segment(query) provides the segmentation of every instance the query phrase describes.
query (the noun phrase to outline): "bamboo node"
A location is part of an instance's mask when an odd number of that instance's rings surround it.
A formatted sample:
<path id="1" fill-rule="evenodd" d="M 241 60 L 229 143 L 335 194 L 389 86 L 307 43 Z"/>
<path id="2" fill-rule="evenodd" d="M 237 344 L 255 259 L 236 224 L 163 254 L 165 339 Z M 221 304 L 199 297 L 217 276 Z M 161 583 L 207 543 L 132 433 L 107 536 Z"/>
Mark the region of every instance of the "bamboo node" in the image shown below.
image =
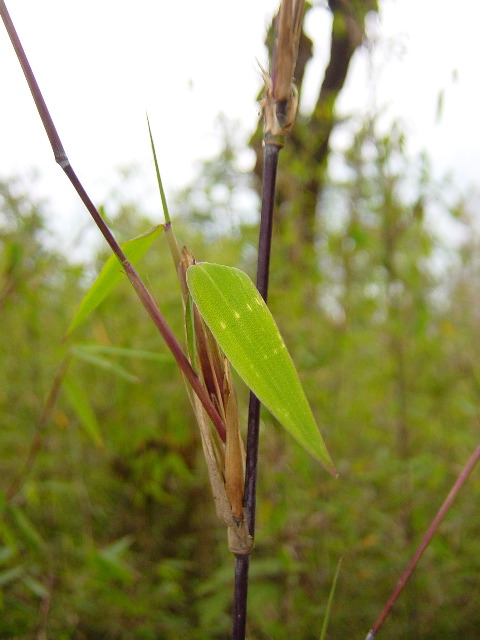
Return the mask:
<path id="1" fill-rule="evenodd" d="M 297 111 L 298 103 L 298 92 L 296 87 L 292 81 L 290 88 L 290 96 L 286 99 L 276 100 L 274 95 L 272 78 L 266 70 L 260 66 L 261 71 L 265 86 L 264 95 L 260 103 L 263 114 L 265 125 L 264 137 L 265 143 L 283 146 L 283 140 L 277 140 L 277 138 L 282 137 L 289 133 L 294 123 Z"/>

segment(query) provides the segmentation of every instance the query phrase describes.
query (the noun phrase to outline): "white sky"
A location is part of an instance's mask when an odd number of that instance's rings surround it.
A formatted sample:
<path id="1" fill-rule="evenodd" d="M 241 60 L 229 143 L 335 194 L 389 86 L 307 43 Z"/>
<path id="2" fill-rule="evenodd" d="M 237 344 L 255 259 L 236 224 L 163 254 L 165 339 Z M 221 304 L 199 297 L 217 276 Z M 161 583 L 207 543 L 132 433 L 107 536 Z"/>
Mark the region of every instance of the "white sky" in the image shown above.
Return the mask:
<path id="1" fill-rule="evenodd" d="M 138 0 L 134 3 L 121 0 L 8 0 L 9 9 L 72 164 L 94 201 L 102 204 L 112 187 L 121 184 L 116 169 L 136 163 L 143 168 L 146 188 L 155 193 L 155 181 L 145 117 L 148 110 L 155 137 L 163 179 L 168 193 L 192 180 L 198 159 L 210 157 L 218 148 L 217 117 L 220 111 L 239 121 L 239 129 L 247 134 L 254 129 L 259 109 L 255 101 L 260 85 L 256 59 L 265 64 L 264 31 L 277 7 L 277 0 L 177 0 Z M 478 80 L 480 5 L 477 0 L 421 0 L 380 0 L 380 20 L 370 23 L 370 33 L 380 42 L 372 59 L 366 51 L 356 56 L 341 104 L 342 113 L 356 113 L 376 101 L 379 106 L 388 105 L 388 118 L 400 117 L 406 125 L 411 152 L 427 149 L 438 175 L 451 170 L 460 186 L 479 182 L 480 140 L 478 129 L 479 99 Z M 88 220 L 61 170 L 55 165 L 50 147 L 2 24 L 0 30 L 0 176 L 40 174 L 33 192 L 52 201 L 64 231 Z M 309 88 L 303 98 L 306 105 L 315 96 L 328 55 L 329 12 L 320 6 L 311 12 L 307 27 L 315 42 L 317 58 L 309 74 Z M 445 90 L 442 120 L 435 120 L 439 91 Z"/>

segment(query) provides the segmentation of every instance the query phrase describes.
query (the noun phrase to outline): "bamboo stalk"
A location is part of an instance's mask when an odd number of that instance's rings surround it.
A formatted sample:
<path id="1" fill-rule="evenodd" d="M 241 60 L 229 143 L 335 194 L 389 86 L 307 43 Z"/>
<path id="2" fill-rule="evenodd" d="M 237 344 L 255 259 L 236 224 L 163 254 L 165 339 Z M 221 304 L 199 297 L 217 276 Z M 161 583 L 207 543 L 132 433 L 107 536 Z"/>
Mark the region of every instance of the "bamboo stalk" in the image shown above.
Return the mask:
<path id="1" fill-rule="evenodd" d="M 283 145 L 283 137 L 291 128 L 295 118 L 297 106 L 297 92 L 293 82 L 294 71 L 304 10 L 304 0 L 282 0 L 277 18 L 277 31 L 273 57 L 273 65 L 272 80 L 266 72 L 262 70 L 265 83 L 265 93 L 262 103 L 264 118 L 264 161 L 257 271 L 257 289 L 267 303 L 268 291 L 276 179 L 279 153 Z M 260 403 L 257 397 L 251 392 L 249 403 L 244 500 L 244 510 L 249 533 L 253 541 L 255 532 L 256 498 L 256 486 L 257 482 L 260 408 Z M 244 640 L 246 631 L 248 584 L 250 554 L 235 554 L 234 610 L 232 634 L 232 640 Z"/>
<path id="2" fill-rule="evenodd" d="M 264 174 L 259 242 L 257 276 L 257 287 L 264 300 L 267 301 L 268 293 L 269 273 L 276 176 L 280 147 L 273 144 L 266 144 L 265 149 Z M 251 391 L 249 403 L 244 500 L 245 515 L 250 536 L 254 538 L 255 529 L 256 493 L 258 458 L 260 402 Z M 232 640 L 244 640 L 246 627 L 248 584 L 248 574 L 250 558 L 250 554 L 235 554 L 235 582 L 233 627 Z"/>

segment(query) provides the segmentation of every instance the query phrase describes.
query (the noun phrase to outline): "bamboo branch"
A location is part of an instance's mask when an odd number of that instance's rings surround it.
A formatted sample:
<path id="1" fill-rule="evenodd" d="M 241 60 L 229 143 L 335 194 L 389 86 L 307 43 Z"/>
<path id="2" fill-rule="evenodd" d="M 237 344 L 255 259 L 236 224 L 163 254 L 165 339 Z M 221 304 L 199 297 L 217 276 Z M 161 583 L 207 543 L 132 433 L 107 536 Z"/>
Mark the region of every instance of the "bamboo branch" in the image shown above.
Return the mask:
<path id="1" fill-rule="evenodd" d="M 5 4 L 4 0 L 0 0 L 0 13 L 33 97 L 53 151 L 55 160 L 64 171 L 113 252 L 121 264 L 130 282 L 161 335 L 172 353 L 179 367 L 189 382 L 215 426 L 220 436 L 225 439 L 226 430 L 225 425 L 189 362 L 176 338 L 164 318 L 159 308 L 135 269 L 126 257 L 115 238 L 88 195 L 74 171 L 69 161 L 62 143 L 49 112 L 24 50 Z"/>
<path id="2" fill-rule="evenodd" d="M 366 640 L 373 640 L 388 616 L 395 603 L 406 584 L 424 552 L 437 530 L 441 522 L 450 508 L 453 502 L 480 458 L 480 446 L 478 446 L 462 470 L 448 495 L 430 525 L 415 553 L 397 583 L 391 595 L 372 628 L 367 635 Z"/>

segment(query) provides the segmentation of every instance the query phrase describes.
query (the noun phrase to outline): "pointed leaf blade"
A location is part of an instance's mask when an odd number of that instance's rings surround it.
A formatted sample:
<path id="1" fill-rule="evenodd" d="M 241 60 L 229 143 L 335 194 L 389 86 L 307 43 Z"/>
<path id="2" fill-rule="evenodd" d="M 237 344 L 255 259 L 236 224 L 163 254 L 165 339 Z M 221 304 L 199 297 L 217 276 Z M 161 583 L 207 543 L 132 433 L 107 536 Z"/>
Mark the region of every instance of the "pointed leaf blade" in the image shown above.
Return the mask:
<path id="1" fill-rule="evenodd" d="M 72 321 L 64 338 L 65 339 L 88 317 L 123 279 L 125 275 L 116 257 L 111 255 L 102 268 L 98 276 L 84 297 Z M 122 249 L 130 262 L 135 265 L 148 250 L 158 236 L 162 228 L 161 224 L 146 233 L 122 244 Z"/>
<path id="2" fill-rule="evenodd" d="M 126 357 L 151 361 L 158 363 L 172 363 L 171 356 L 154 351 L 150 351 L 138 349 L 133 349 L 112 345 L 90 344 L 77 344 L 72 350 L 72 352 L 78 355 L 78 349 L 85 353 L 98 354 L 102 356 L 111 357 L 115 356 L 122 357 Z"/>
<path id="3" fill-rule="evenodd" d="M 88 435 L 99 448 L 103 448 L 104 446 L 99 425 L 95 414 L 93 410 L 88 396 L 81 386 L 71 377 L 66 377 L 63 383 L 63 387 L 68 400 L 71 405 L 77 414 Z"/>
<path id="4" fill-rule="evenodd" d="M 338 579 L 342 563 L 342 558 L 340 558 L 338 562 L 335 574 L 332 583 L 328 599 L 327 604 L 324 620 L 321 633 L 320 640 L 325 640 L 329 622 L 330 620 L 331 612 Z"/>
<path id="5" fill-rule="evenodd" d="M 113 373 L 129 382 L 138 384 L 141 380 L 136 376 L 132 375 L 129 371 L 117 363 L 90 350 L 82 348 L 82 346 L 72 348 L 72 352 L 78 359 L 102 369 Z"/>
<path id="6" fill-rule="evenodd" d="M 243 272 L 235 268 L 209 263 L 198 263 L 189 267 L 187 277 L 189 290 L 204 320 L 227 357 L 242 378 L 260 400 L 294 438 L 333 475 L 338 475 L 317 426 L 294 365 L 271 313 L 250 278 Z"/>
<path id="7" fill-rule="evenodd" d="M 28 517 L 23 509 L 16 505 L 11 504 L 9 509 L 15 523 L 21 532 L 25 541 L 32 547 L 41 549 L 45 547 L 45 542 L 40 533 L 33 523 Z"/>

